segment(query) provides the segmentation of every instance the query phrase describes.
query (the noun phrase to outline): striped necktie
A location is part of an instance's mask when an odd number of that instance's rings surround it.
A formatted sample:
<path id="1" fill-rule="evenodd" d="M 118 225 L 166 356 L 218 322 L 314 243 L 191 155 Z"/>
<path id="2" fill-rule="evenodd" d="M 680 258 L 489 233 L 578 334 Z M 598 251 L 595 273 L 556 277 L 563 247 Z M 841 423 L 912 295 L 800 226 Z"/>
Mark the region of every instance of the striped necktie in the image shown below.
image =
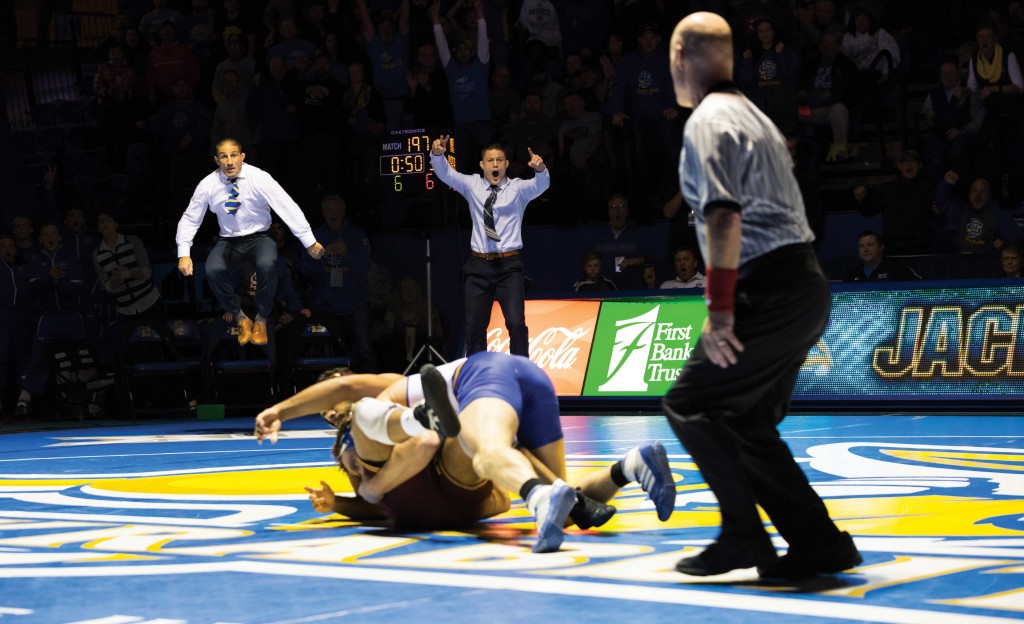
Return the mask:
<path id="1" fill-rule="evenodd" d="M 490 185 L 490 194 L 484 205 L 484 230 L 488 238 L 495 241 L 500 241 L 501 239 L 496 231 L 493 207 L 496 200 L 499 187 L 496 185 Z"/>
<path id="2" fill-rule="evenodd" d="M 228 214 L 233 215 L 235 214 L 240 206 L 240 202 L 238 199 L 239 193 L 238 178 L 237 176 L 233 178 L 229 178 L 229 182 L 231 183 L 231 190 L 229 193 L 228 199 L 224 204 Z"/>

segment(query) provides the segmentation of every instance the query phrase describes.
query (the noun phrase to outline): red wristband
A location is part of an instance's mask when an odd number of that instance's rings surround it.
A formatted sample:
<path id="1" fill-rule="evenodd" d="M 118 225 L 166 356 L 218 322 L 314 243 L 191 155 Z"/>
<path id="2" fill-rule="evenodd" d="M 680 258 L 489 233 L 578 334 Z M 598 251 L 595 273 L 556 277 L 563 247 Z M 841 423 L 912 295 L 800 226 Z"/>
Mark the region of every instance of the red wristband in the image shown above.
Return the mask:
<path id="1" fill-rule="evenodd" d="M 735 287 L 737 279 L 737 270 L 708 267 L 705 283 L 705 298 L 709 312 L 733 312 Z"/>

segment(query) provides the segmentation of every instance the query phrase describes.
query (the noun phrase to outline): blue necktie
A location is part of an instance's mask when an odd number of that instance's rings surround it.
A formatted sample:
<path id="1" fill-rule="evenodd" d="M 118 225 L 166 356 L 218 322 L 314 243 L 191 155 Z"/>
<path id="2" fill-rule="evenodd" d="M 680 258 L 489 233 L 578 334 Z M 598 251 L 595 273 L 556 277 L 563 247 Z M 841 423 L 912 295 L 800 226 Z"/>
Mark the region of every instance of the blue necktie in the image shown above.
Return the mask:
<path id="1" fill-rule="evenodd" d="M 500 241 L 501 239 L 496 231 L 493 209 L 499 188 L 497 185 L 490 185 L 490 194 L 484 205 L 484 229 L 488 238 L 495 241 Z"/>
<path id="2" fill-rule="evenodd" d="M 224 204 L 228 214 L 233 215 L 235 214 L 240 206 L 240 201 L 238 200 L 239 192 L 239 188 L 237 182 L 238 178 L 237 176 L 233 178 L 229 178 L 229 182 L 232 184 L 228 199 Z"/>

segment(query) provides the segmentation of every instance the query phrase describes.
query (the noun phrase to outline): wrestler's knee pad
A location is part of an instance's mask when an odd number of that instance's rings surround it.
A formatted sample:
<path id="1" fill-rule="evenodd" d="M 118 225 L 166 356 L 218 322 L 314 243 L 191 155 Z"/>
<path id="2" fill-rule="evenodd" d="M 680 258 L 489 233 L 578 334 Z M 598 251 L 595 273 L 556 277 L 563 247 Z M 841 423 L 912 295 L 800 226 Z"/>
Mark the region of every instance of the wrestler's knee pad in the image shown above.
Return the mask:
<path id="1" fill-rule="evenodd" d="M 396 444 L 388 437 L 388 415 L 392 409 L 401 408 L 398 404 L 385 402 L 374 398 L 366 397 L 357 402 L 353 409 L 353 414 L 356 425 L 368 439 L 390 446 Z"/>

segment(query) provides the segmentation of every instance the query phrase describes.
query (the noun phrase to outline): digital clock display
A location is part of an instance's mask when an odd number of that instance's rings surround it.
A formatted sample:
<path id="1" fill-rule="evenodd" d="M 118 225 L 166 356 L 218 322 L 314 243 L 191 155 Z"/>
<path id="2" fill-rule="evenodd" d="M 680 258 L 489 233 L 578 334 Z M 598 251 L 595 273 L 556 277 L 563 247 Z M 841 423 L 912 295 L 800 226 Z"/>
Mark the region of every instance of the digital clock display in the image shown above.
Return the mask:
<path id="1" fill-rule="evenodd" d="M 387 186 L 397 193 L 420 193 L 432 191 L 437 183 L 430 160 L 430 152 L 433 142 L 432 135 L 441 136 L 442 132 L 432 133 L 423 128 L 413 129 L 393 130 L 387 138 L 382 142 L 379 160 L 379 172 Z M 450 166 L 454 169 L 456 165 L 455 156 L 455 140 L 450 138 L 446 155 Z"/>
<path id="2" fill-rule="evenodd" d="M 429 161 L 425 155 L 421 153 L 408 153 L 404 154 L 380 156 L 380 171 L 381 175 L 409 174 L 423 174 L 429 166 Z"/>

